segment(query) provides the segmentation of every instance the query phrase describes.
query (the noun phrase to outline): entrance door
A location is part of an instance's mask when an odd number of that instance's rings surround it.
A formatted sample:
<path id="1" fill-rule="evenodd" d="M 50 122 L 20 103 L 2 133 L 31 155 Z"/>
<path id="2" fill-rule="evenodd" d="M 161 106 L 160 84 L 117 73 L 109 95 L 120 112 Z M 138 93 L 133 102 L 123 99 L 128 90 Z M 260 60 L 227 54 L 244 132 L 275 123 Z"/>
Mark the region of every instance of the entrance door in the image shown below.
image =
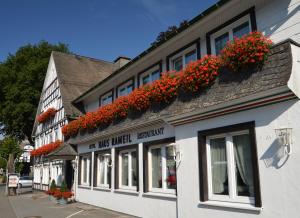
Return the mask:
<path id="1" fill-rule="evenodd" d="M 65 180 L 67 184 L 67 187 L 70 191 L 71 189 L 73 184 L 74 178 L 74 170 L 72 166 L 72 162 L 71 160 L 67 160 L 66 163 L 65 178 Z"/>

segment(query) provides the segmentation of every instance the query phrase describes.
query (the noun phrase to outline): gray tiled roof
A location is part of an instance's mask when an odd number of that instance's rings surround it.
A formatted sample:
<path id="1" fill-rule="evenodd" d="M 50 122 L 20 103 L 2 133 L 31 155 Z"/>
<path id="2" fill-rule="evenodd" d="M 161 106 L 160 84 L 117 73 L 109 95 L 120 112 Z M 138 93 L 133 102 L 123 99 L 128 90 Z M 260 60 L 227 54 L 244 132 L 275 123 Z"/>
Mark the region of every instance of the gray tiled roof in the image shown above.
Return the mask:
<path id="1" fill-rule="evenodd" d="M 80 56 L 72 54 L 67 54 L 59 52 L 53 51 L 52 53 L 56 68 L 59 85 L 66 114 L 69 116 L 71 116 L 82 113 L 70 103 L 70 102 L 93 86 L 98 82 L 102 80 L 112 73 L 113 69 L 113 63 L 108 62 L 91 58 Z"/>

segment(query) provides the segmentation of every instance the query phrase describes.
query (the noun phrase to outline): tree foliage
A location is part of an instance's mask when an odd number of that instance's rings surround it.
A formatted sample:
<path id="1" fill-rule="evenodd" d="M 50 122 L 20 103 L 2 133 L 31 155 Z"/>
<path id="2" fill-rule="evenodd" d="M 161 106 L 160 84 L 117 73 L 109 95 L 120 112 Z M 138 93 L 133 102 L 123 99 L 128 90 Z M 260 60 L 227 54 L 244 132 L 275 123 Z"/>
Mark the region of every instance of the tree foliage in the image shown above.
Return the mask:
<path id="1" fill-rule="evenodd" d="M 156 39 L 152 44 L 151 42 L 151 46 L 154 46 L 159 44 L 167 40 L 177 33 L 179 29 L 183 28 L 189 25 L 187 20 L 183 20 L 179 25 L 180 26 L 172 25 L 174 26 L 169 26 L 167 30 L 165 31 L 160 32 L 156 38 Z"/>
<path id="2" fill-rule="evenodd" d="M 33 45 L 29 44 L 19 48 L 17 52 L 13 55 L 10 54 L 4 62 L 0 64 L 0 130 L 3 134 L 17 137 L 20 141 L 26 137 L 31 141 L 31 133 L 34 122 L 37 109 L 46 73 L 50 55 L 52 51 L 59 51 L 68 53 L 69 50 L 67 45 L 60 43 L 56 45 L 52 45 L 45 41 L 41 41 L 40 43 Z"/>
<path id="3" fill-rule="evenodd" d="M 13 137 L 5 137 L 0 143 L 0 155 L 1 159 L 4 158 L 7 162 L 9 158 L 9 154 L 13 154 L 15 159 L 18 158 L 19 158 L 23 151 L 20 147 L 17 139 Z"/>

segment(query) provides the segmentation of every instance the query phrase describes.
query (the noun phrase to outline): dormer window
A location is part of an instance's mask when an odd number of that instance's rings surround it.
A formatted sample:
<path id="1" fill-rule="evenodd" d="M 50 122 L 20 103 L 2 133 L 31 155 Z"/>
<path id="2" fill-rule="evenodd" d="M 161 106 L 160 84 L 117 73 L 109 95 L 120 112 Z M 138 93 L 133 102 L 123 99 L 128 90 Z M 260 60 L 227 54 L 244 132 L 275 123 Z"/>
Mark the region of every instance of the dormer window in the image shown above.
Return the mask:
<path id="1" fill-rule="evenodd" d="M 254 8 L 251 8 L 230 20 L 223 24 L 222 24 L 206 34 L 207 46 L 207 53 L 210 54 L 219 55 L 225 46 L 227 42 L 234 39 L 235 38 L 239 38 L 251 32 L 256 30 L 256 28 L 255 13 Z"/>
<path id="2" fill-rule="evenodd" d="M 159 79 L 161 74 L 161 60 L 160 62 L 153 65 L 149 67 L 143 71 L 138 74 L 138 80 L 139 84 L 137 85 L 142 86 L 154 82 L 154 81 Z"/>
<path id="3" fill-rule="evenodd" d="M 113 90 L 110 91 L 106 93 L 101 96 L 100 97 L 99 102 L 99 106 L 103 106 L 109 104 L 113 102 Z"/>
<path id="4" fill-rule="evenodd" d="M 200 58 L 200 44 L 199 46 L 200 39 L 198 39 L 194 41 L 176 51 L 171 54 L 167 56 L 167 70 L 172 70 L 179 71 L 181 70 L 188 64 L 192 61 L 194 61 Z"/>
<path id="5" fill-rule="evenodd" d="M 134 87 L 134 79 L 132 78 L 130 79 L 124 83 L 118 86 L 117 89 L 117 97 L 124 96 L 128 95 L 129 94 L 133 91 Z"/>

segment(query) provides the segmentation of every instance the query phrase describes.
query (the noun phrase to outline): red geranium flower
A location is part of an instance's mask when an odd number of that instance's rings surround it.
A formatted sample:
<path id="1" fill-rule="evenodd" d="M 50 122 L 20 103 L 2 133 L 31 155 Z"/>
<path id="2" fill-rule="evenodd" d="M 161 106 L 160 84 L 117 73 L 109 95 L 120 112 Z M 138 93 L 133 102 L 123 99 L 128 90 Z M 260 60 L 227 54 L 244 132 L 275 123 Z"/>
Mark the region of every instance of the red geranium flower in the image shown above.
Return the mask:
<path id="1" fill-rule="evenodd" d="M 38 122 L 40 123 L 44 123 L 50 119 L 50 118 L 54 117 L 57 111 L 55 108 L 48 108 L 48 109 L 37 117 Z"/>

